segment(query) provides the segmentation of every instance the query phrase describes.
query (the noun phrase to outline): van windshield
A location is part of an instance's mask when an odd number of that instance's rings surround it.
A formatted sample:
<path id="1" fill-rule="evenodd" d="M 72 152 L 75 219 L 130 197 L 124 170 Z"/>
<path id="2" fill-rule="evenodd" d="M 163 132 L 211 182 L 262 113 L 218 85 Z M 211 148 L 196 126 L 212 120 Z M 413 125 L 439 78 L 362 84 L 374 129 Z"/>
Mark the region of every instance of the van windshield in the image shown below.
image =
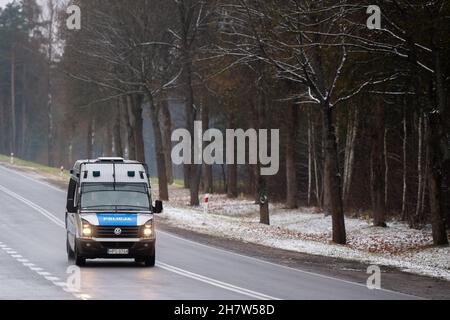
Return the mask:
<path id="1" fill-rule="evenodd" d="M 81 188 L 81 210 L 149 210 L 150 204 L 148 192 L 146 184 L 94 183 L 84 183 Z"/>

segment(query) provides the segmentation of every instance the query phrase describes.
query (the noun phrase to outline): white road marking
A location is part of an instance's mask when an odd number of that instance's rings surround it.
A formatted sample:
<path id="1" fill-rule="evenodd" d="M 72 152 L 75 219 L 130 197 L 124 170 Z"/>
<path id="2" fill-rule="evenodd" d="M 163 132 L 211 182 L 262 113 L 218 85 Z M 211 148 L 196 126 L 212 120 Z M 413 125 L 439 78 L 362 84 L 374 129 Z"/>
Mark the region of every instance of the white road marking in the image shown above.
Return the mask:
<path id="1" fill-rule="evenodd" d="M 1 185 L 0 186 L 0 191 L 2 191 L 10 196 L 34 209 L 36 211 L 43 215 L 45 217 L 59 226 L 65 228 L 65 225 L 63 221 L 59 220 L 56 216 L 34 203 L 26 199 L 14 192 Z"/>
<path id="2" fill-rule="evenodd" d="M 77 294 L 73 291 L 67 290 L 68 285 L 59 278 L 55 276 L 41 268 L 36 266 L 34 263 L 30 263 L 28 259 L 23 259 L 21 255 L 16 255 L 17 251 L 9 251 L 15 253 L 14 254 L 7 252 L 9 255 L 24 266 L 29 268 L 30 270 L 35 272 L 39 275 L 44 277 L 46 280 L 50 281 L 54 285 L 61 288 L 65 291 L 72 294 L 75 298 L 79 299 L 86 300 L 90 298 L 90 296 L 86 294 L 81 294 L 77 293 Z"/>
<path id="3" fill-rule="evenodd" d="M 18 171 L 9 169 L 1 165 L 0 164 L 0 169 L 1 169 L 10 173 L 13 173 L 21 177 L 33 182 L 47 187 L 55 191 L 62 193 L 65 193 L 62 190 L 49 184 L 38 180 L 30 177 L 26 175 L 19 173 Z"/>
<path id="4" fill-rule="evenodd" d="M 33 267 L 36 265 L 32 263 L 24 263 L 22 264 L 26 267 Z"/>
<path id="5" fill-rule="evenodd" d="M 53 281 L 56 286 L 62 287 L 66 287 L 67 285 L 67 283 L 63 282 L 59 282 Z"/>
<path id="6" fill-rule="evenodd" d="M 52 282 L 58 282 L 61 280 L 57 277 L 53 276 L 45 276 L 46 279 Z"/>
<path id="7" fill-rule="evenodd" d="M 38 267 L 30 267 L 31 270 L 36 272 L 44 270 L 42 268 Z"/>
<path id="8" fill-rule="evenodd" d="M 236 286 L 207 277 L 181 269 L 158 261 L 157 265 L 161 268 L 168 271 L 196 280 L 218 287 L 244 295 L 261 300 L 280 300 L 280 299 L 267 295 L 240 287 Z"/>

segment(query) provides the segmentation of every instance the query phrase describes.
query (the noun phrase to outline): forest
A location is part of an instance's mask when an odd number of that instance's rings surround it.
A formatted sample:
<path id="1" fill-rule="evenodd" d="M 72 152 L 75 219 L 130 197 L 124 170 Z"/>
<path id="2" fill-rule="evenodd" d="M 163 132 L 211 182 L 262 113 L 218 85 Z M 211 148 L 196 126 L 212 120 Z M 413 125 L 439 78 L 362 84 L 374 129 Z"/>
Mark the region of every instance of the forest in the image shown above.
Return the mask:
<path id="1" fill-rule="evenodd" d="M 448 245 L 450 210 L 450 2 L 446 0 L 415 1 L 401 0 L 340 1 L 320 0 L 145 0 L 112 0 L 19 0 L 0 8 L 0 153 L 40 162 L 49 166 L 69 168 L 77 159 L 118 156 L 149 163 L 157 180 L 160 200 L 170 200 L 169 186 L 179 180 L 190 193 L 190 206 L 199 206 L 202 193 L 224 193 L 230 198 L 244 196 L 254 199 L 260 206 L 261 223 L 270 224 L 269 202 L 282 202 L 286 208 L 316 207 L 332 218 L 333 242 L 346 244 L 345 217 L 370 215 L 374 226 L 386 228 L 386 222 L 393 219 L 407 222 L 412 229 L 431 225 L 434 245 Z M 171 159 L 173 130 L 182 128 L 194 135 L 195 121 L 201 121 L 204 129 L 280 129 L 280 169 L 275 176 L 261 176 L 261 164 L 237 165 L 236 161 L 219 165 L 198 164 L 174 166 Z M 69 5 L 79 6 L 81 15 L 80 30 L 70 30 L 66 25 Z M 369 22 L 377 12 L 368 10 L 370 6 L 380 9 L 380 27 L 370 28 Z"/>

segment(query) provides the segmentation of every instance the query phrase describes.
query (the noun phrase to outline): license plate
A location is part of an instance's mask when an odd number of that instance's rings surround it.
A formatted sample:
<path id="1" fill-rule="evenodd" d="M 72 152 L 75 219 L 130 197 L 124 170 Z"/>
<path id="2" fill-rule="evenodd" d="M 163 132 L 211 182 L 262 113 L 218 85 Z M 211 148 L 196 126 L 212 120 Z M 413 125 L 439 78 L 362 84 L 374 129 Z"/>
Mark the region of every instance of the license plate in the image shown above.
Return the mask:
<path id="1" fill-rule="evenodd" d="M 129 253 L 129 249 L 108 249 L 107 253 L 110 255 L 128 255 Z"/>

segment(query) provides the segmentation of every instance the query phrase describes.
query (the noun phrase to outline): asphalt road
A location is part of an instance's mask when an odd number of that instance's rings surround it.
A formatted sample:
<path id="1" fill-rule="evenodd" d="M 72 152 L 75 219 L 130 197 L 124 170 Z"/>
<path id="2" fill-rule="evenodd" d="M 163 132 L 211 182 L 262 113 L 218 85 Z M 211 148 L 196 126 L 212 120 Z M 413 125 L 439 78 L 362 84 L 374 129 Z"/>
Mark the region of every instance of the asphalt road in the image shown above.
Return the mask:
<path id="1" fill-rule="evenodd" d="M 157 265 L 154 269 L 135 265 L 133 261 L 88 260 L 87 266 L 81 269 L 80 291 L 70 291 L 67 285 L 72 265 L 66 258 L 64 221 L 65 207 L 65 192 L 25 174 L 8 169 L 0 165 L 0 299 L 143 299 L 147 300 L 162 299 L 202 300 L 295 299 L 409 299 L 414 297 L 385 290 L 370 290 L 364 285 L 341 280 L 278 265 L 214 248 L 180 238 L 174 235 L 160 231 L 157 235 Z"/>

